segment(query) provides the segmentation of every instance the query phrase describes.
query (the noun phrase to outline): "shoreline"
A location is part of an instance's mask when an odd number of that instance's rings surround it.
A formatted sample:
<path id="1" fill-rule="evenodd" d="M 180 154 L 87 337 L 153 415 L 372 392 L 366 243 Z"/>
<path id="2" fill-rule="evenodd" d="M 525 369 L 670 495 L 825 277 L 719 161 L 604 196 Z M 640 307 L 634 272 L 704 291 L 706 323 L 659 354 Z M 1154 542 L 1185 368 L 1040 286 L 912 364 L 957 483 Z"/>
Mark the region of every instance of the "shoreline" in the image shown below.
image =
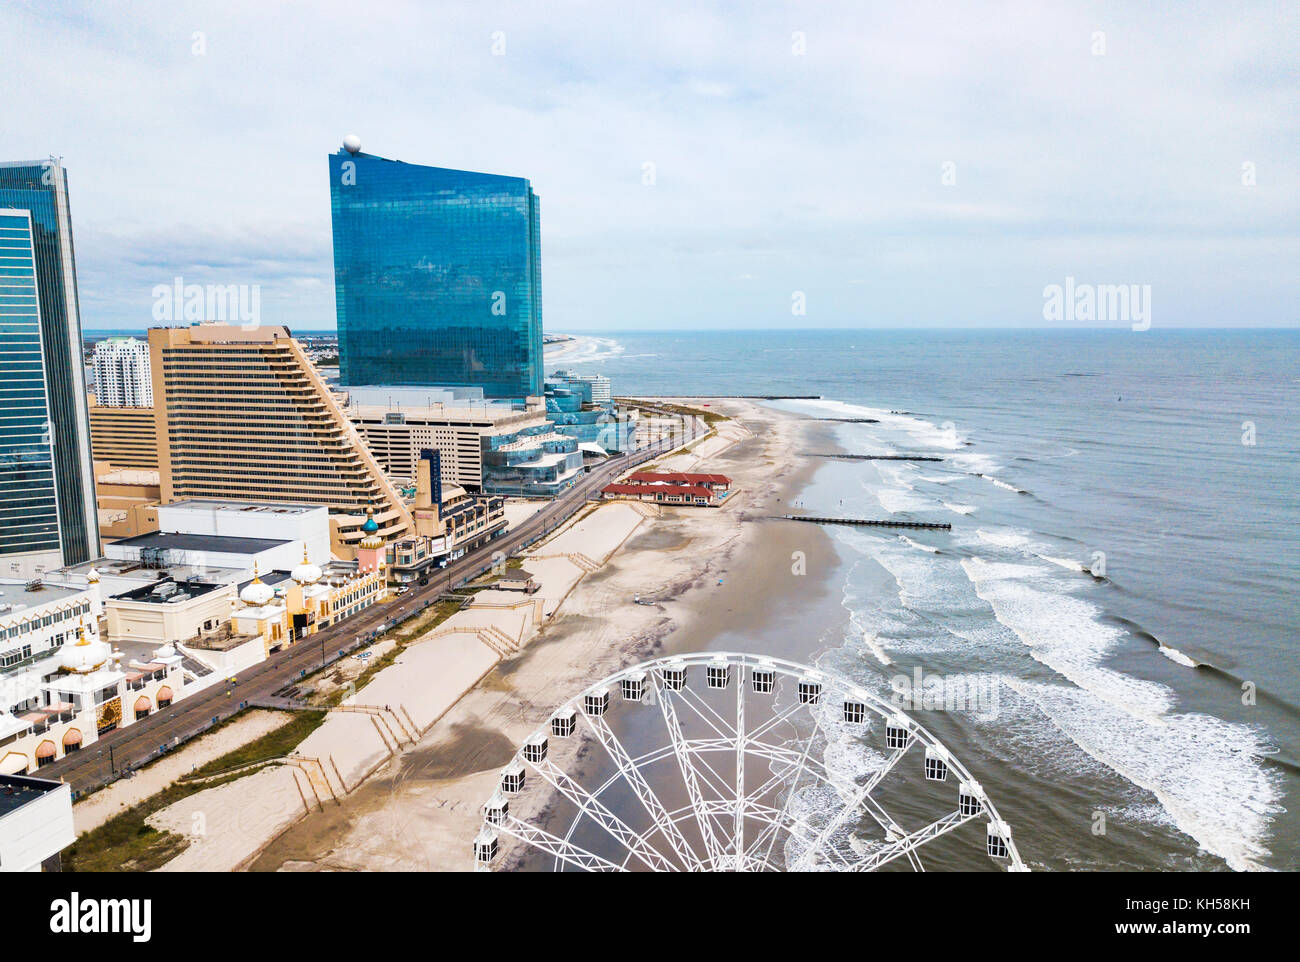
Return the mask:
<path id="1" fill-rule="evenodd" d="M 732 443 L 705 444 L 663 460 L 670 470 L 708 469 L 732 475 L 743 500 L 718 509 L 644 507 L 645 518 L 619 542 L 599 568 L 580 577 L 557 601 L 557 609 L 518 654 L 500 661 L 450 707 L 422 737 L 383 764 L 335 806 L 297 820 L 246 863 L 253 871 L 376 870 L 470 870 L 469 843 L 481 824 L 480 808 L 521 740 L 546 721 L 554 705 L 596 679 L 658 653 L 708 648 L 736 634 L 752 637 L 807 606 L 786 603 L 829 592 L 838 557 L 830 537 L 818 527 L 763 520 L 810 481 L 819 464 L 796 453 L 812 443 L 834 444 L 831 425 L 737 399 L 710 403 L 731 419 Z M 810 660 L 821 641 L 803 636 L 797 655 Z M 652 606 L 630 602 L 636 592 L 657 600 Z M 621 502 L 609 502 L 586 514 L 586 518 Z M 796 552 L 806 573 L 794 575 Z M 523 559 L 529 571 L 545 563 Z M 529 553 L 546 554 L 546 543 Z M 752 604 L 758 594 L 767 604 Z M 563 528 L 547 544 L 564 536 Z"/>

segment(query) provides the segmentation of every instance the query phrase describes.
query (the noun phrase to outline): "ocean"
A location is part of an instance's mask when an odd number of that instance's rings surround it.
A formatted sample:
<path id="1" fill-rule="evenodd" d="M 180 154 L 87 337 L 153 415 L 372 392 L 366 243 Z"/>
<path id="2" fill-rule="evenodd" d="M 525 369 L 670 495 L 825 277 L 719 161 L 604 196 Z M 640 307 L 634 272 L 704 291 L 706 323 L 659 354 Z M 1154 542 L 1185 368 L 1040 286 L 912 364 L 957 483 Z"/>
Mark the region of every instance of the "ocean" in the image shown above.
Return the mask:
<path id="1" fill-rule="evenodd" d="M 827 527 L 840 561 L 830 602 L 841 610 L 814 614 L 810 622 L 845 624 L 834 636 L 809 639 L 807 657 L 887 693 L 901 675 L 984 695 L 959 710 L 925 711 L 922 722 L 974 771 L 1009 822 L 1030 867 L 1057 869 L 1300 869 L 1300 661 L 1294 653 L 1300 619 L 1300 431 L 1300 332 L 1288 331 L 781 331 L 592 333 L 579 349 L 548 365 L 609 375 L 617 395 L 820 395 L 820 399 L 771 403 L 813 417 L 876 419 L 836 425 L 840 445 L 852 454 L 926 454 L 942 461 L 825 461 L 799 497 L 798 511 L 952 523 L 951 532 Z"/>

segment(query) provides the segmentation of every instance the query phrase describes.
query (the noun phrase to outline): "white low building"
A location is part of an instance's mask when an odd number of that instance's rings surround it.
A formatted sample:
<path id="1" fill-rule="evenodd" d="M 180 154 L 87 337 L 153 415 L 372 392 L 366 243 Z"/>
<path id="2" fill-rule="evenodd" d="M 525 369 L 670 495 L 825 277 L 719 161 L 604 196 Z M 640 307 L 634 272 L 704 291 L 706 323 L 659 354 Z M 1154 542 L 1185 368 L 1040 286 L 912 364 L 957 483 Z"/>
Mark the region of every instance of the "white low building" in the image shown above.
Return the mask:
<path id="1" fill-rule="evenodd" d="M 98 586 L 9 579 L 0 579 L 0 672 L 7 674 L 25 664 L 46 657 L 63 645 L 76 640 L 76 630 L 80 619 L 92 625 L 97 624 L 102 611 Z"/>
<path id="2" fill-rule="evenodd" d="M 59 852 L 75 841 L 75 837 L 70 786 L 60 782 L 23 776 L 0 776 L 0 871 L 11 872 L 40 871 L 43 865 L 55 859 Z"/>
<path id="3" fill-rule="evenodd" d="M 254 568 L 263 571 L 292 568 L 302 558 L 303 542 L 270 537 L 243 537 L 190 533 L 179 533 L 161 530 L 104 544 L 105 557 L 111 561 L 134 563 L 148 569 L 170 570 L 182 568 L 190 572 L 190 580 L 211 581 L 209 570 L 232 570 L 236 572 L 235 582 L 253 577 Z"/>
<path id="4" fill-rule="evenodd" d="M 187 499 L 157 507 L 160 531 L 171 533 L 235 538 L 268 539 L 293 542 L 298 545 L 295 557 L 300 559 L 302 546 L 306 545 L 308 558 L 315 564 L 324 565 L 331 560 L 330 547 L 329 509 L 324 505 L 269 502 L 254 502 L 210 499 Z M 282 567 L 292 567 L 295 558 L 290 558 Z M 262 566 L 263 572 L 272 569 Z"/>

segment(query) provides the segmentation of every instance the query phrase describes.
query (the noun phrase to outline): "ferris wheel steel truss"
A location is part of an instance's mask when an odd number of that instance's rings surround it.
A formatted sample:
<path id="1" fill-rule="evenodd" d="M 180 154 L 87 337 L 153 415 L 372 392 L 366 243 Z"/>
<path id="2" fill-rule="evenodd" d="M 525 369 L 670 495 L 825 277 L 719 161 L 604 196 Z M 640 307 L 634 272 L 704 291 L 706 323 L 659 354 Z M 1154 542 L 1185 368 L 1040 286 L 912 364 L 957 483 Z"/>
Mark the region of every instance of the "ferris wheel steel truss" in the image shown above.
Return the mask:
<path id="1" fill-rule="evenodd" d="M 902 858 L 921 871 L 920 848 L 979 818 L 986 822 L 985 853 L 1011 871 L 1026 871 L 1006 822 L 965 767 L 930 733 L 901 710 L 839 674 L 768 656 L 707 652 L 654 659 L 617 672 L 579 693 L 554 710 L 547 726 L 529 737 L 502 773 L 497 790 L 483 808 L 483 825 L 472 846 L 477 867 L 486 868 L 497 858 L 502 835 L 554 858 L 554 867 L 598 871 L 714 871 L 803 870 L 872 871 Z M 873 794 L 917 747 L 923 749 L 923 775 L 928 782 L 958 781 L 957 806 L 917 829 L 905 831 Z M 834 771 L 814 749 L 834 708 L 840 724 L 864 730 L 873 718 L 883 722 L 887 755 L 881 765 L 865 772 Z M 602 745 L 614 772 L 590 791 L 550 758 L 550 740 L 574 737 L 581 733 Z M 613 691 L 629 706 L 658 707 L 668 743 L 633 756 L 606 718 L 614 704 Z M 522 793 L 531 774 L 578 810 L 562 836 L 511 813 L 509 799 Z M 818 825 L 791 807 L 800 792 L 821 785 L 837 793 L 840 805 Z M 676 766 L 687 803 L 670 808 L 662 801 L 646 771 L 671 760 Z M 601 799 L 617 784 L 631 792 L 649 825 L 637 830 Z M 734 689 L 734 717 L 727 717 L 690 686 L 690 676 L 703 670 L 706 690 Z M 833 845 L 831 840 L 869 818 L 884 836 L 874 847 Z M 573 837 L 585 825 L 598 826 L 605 844 L 615 844 L 622 858 L 598 854 L 578 845 Z M 747 696 L 774 699 L 770 714 L 749 729 L 746 716 Z M 812 714 L 812 729 L 805 737 L 778 739 L 776 733 Z M 746 760 L 761 762 L 768 774 L 757 785 L 747 784 Z M 779 681 L 791 682 L 796 696 L 780 709 L 774 704 Z M 788 865 L 776 855 L 782 838 L 795 852 Z M 704 730 L 701 736 L 687 737 L 681 718 Z M 728 777 L 718 772 L 721 757 L 730 760 Z"/>

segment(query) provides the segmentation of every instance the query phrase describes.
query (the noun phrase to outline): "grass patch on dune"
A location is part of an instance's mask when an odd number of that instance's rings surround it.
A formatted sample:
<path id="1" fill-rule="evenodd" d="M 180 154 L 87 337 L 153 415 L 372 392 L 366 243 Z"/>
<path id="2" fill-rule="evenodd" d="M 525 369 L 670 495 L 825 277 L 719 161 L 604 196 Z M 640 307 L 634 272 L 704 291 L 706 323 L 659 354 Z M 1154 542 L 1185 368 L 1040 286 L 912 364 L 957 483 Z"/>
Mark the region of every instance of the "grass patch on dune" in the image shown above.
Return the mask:
<path id="1" fill-rule="evenodd" d="M 617 402 L 622 405 L 632 406 L 682 416 L 694 416 L 704 420 L 711 428 L 719 423 L 731 420 L 729 416 L 714 410 L 688 405 L 677 404 L 659 401 L 639 401 L 633 398 L 616 398 Z"/>
<path id="2" fill-rule="evenodd" d="M 288 722 L 272 731 L 201 766 L 190 774 L 188 778 L 201 778 L 219 773 L 226 770 L 286 755 L 324 722 L 326 712 L 305 711 L 294 712 Z"/>
<path id="3" fill-rule="evenodd" d="M 248 768 L 225 777 L 203 782 L 179 781 L 131 807 L 81 836 L 60 854 L 64 872 L 153 871 L 174 858 L 190 845 L 186 836 L 156 829 L 146 822 L 149 816 L 198 792 L 225 784 L 261 769 Z M 209 775 L 288 754 L 324 721 L 325 712 L 297 712 L 284 725 L 199 767 L 190 777 Z"/>

